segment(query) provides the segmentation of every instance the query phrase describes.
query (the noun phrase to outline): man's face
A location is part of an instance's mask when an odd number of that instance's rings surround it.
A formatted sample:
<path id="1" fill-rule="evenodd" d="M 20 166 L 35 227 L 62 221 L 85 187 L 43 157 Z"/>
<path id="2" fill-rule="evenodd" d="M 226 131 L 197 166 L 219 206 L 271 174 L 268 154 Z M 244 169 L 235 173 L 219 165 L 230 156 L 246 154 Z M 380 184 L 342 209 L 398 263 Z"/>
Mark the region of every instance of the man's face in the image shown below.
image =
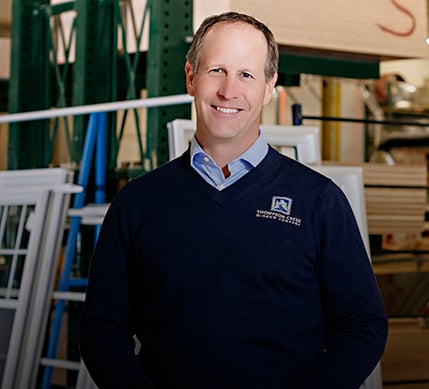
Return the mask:
<path id="1" fill-rule="evenodd" d="M 187 61 L 185 68 L 188 93 L 194 98 L 197 115 L 197 138 L 202 146 L 208 148 L 214 145 L 220 145 L 226 142 L 235 144 L 244 151 L 254 142 L 258 135 L 261 113 L 264 105 L 270 102 L 277 76 L 270 80 L 266 80 L 264 71 L 267 57 L 267 44 L 263 33 L 244 23 L 219 23 L 211 28 L 204 38 L 200 57 L 199 66 L 196 73 Z"/>

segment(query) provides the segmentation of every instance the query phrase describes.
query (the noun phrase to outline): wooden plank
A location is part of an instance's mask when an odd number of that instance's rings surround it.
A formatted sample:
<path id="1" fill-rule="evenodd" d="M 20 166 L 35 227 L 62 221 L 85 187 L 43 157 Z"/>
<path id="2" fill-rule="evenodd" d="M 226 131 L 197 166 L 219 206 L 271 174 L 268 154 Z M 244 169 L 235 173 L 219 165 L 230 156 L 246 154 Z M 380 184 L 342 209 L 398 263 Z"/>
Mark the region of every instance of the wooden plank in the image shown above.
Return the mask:
<path id="1" fill-rule="evenodd" d="M 368 220 L 368 230 L 369 234 L 378 235 L 390 234 L 403 233 L 414 233 L 419 234 L 423 230 L 422 223 L 406 223 L 399 221 L 386 221 L 382 223 L 377 223 L 376 221 Z"/>
<path id="2" fill-rule="evenodd" d="M 424 165 L 395 165 L 391 166 L 379 163 L 365 163 L 362 165 L 363 169 L 363 177 L 365 185 L 374 185 L 379 186 L 383 185 L 400 186 L 427 186 L 427 167 Z"/>
<path id="3" fill-rule="evenodd" d="M 406 202 L 415 202 L 424 203 L 426 200 L 426 189 L 411 189 L 393 188 L 365 187 L 365 195 L 373 201 L 379 201 L 385 199 L 392 200 L 396 200 Z"/>
<path id="4" fill-rule="evenodd" d="M 370 205 L 366 207 L 367 213 L 367 215 L 377 215 L 381 216 L 386 215 L 403 215 L 408 217 L 409 216 L 417 216 L 422 220 L 424 219 L 422 213 L 421 208 L 408 208 L 404 209 L 396 208 L 382 208 L 384 209 L 377 208 L 377 206 L 373 204 L 370 204 Z"/>
<path id="5" fill-rule="evenodd" d="M 332 0 L 328 2 L 316 0 L 271 0 L 268 7 L 266 0 L 230 0 L 230 9 L 252 14 L 270 26 L 279 44 L 292 47 L 326 51 L 355 53 L 385 58 L 406 58 L 425 57 L 429 56 L 429 50 L 425 43 L 427 35 L 427 7 L 426 0 L 410 0 L 401 2 L 364 0 L 356 1 Z"/>

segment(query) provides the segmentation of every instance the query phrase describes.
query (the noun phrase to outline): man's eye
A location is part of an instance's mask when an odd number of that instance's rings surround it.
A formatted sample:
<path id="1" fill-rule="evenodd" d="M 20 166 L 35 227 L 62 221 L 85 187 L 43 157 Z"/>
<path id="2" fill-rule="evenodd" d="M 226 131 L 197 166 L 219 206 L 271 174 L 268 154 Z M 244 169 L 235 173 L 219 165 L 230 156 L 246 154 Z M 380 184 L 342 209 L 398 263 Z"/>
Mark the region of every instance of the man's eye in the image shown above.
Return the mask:
<path id="1" fill-rule="evenodd" d="M 222 69 L 220 68 L 215 68 L 210 70 L 211 73 L 215 73 L 217 74 L 222 73 Z"/>
<path id="2" fill-rule="evenodd" d="M 246 72 L 242 72 L 241 76 L 244 78 L 252 78 L 252 75 L 250 73 Z"/>

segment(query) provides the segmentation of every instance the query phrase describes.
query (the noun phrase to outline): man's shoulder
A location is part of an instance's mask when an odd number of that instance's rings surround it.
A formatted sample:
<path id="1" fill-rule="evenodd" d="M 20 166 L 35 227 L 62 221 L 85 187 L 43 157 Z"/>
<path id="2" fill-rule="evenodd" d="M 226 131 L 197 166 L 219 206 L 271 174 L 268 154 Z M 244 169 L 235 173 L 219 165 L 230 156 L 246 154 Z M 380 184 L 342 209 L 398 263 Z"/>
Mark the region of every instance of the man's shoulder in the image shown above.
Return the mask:
<path id="1" fill-rule="evenodd" d="M 269 164 L 271 164 L 271 168 L 276 167 L 277 169 L 277 174 L 282 174 L 286 175 L 290 177 L 305 177 L 306 179 L 310 179 L 322 182 L 327 182 L 328 178 L 320 173 L 311 166 L 303 163 L 292 158 L 288 156 L 282 154 L 277 150 L 272 147 L 271 146 L 269 152 L 267 155 L 267 159 Z"/>

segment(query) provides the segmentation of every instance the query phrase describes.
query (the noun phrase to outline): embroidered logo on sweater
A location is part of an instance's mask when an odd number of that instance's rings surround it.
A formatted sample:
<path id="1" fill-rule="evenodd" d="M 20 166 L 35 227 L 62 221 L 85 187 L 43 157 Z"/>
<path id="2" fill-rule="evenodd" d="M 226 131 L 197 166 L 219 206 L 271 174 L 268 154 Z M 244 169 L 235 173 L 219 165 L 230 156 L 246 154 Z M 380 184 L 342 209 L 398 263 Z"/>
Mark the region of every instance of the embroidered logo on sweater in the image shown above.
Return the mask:
<path id="1" fill-rule="evenodd" d="M 273 196 L 272 199 L 270 210 L 256 210 L 256 217 L 274 220 L 299 226 L 301 225 L 301 219 L 297 217 L 291 216 L 292 204 L 292 199 L 287 197 L 279 196 Z"/>
<path id="2" fill-rule="evenodd" d="M 272 201 L 271 207 L 271 211 L 276 211 L 282 213 L 286 215 L 290 215 L 291 211 L 292 201 L 293 200 L 287 197 L 273 196 Z"/>

